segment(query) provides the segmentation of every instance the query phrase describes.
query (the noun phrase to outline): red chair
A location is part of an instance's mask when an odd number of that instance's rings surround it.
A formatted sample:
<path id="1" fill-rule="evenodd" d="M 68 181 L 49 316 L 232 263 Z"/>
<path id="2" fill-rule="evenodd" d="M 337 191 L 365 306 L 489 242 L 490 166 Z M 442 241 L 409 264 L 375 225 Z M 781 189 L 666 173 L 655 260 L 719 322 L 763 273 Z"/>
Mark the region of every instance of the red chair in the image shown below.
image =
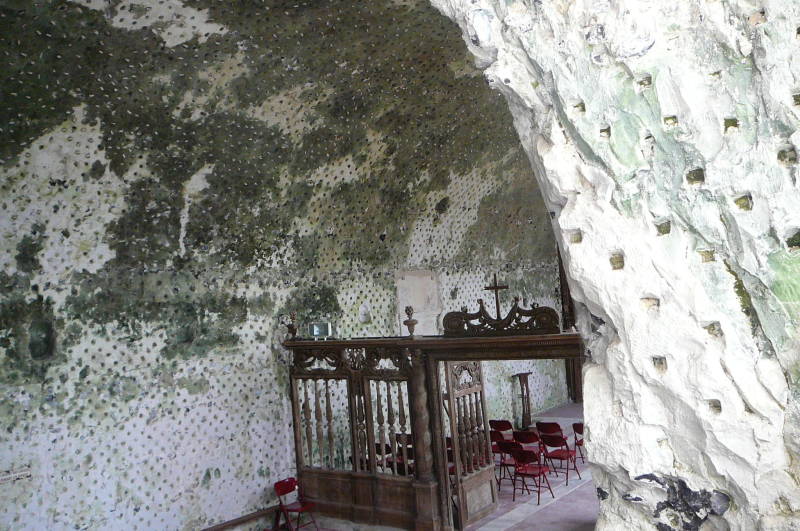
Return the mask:
<path id="1" fill-rule="evenodd" d="M 319 529 L 311 511 L 315 508 L 313 503 L 304 500 L 296 478 L 291 477 L 286 479 L 279 481 L 274 484 L 274 490 L 278 498 L 280 514 L 284 516 L 287 524 L 290 530 L 298 529 L 308 526 L 313 525 L 315 529 Z M 284 502 L 284 497 L 297 490 L 297 500 L 288 504 Z M 301 515 L 307 513 L 311 521 L 304 524 L 300 525 Z M 293 525 L 290 518 L 290 513 L 297 513 L 296 523 Z M 276 528 L 280 528 L 280 518 L 278 520 Z"/>
<path id="2" fill-rule="evenodd" d="M 561 428 L 559 423 L 555 422 L 536 422 L 536 428 L 539 434 L 545 434 L 558 435 L 563 437 L 563 432 Z"/>
<path id="3" fill-rule="evenodd" d="M 541 503 L 540 502 L 543 478 L 553 498 L 555 498 L 547 476 L 549 468 L 541 462 L 542 458 L 540 452 L 536 451 L 524 450 L 519 443 L 515 443 L 518 445 L 512 452 L 512 456 L 515 461 L 512 501 L 515 501 L 516 490 L 520 490 L 531 493 L 525 478 L 532 478 L 537 492 L 537 504 Z M 520 488 L 518 489 L 516 482 L 518 478 L 522 480 Z"/>
<path id="4" fill-rule="evenodd" d="M 557 474 L 559 469 L 555 466 L 554 461 L 558 461 L 562 464 L 562 468 L 566 473 L 566 485 L 568 485 L 569 475 L 569 470 L 574 469 L 580 479 L 581 477 L 576 464 L 575 450 L 569 449 L 567 439 L 560 435 L 544 434 L 540 433 L 541 445 L 543 453 L 545 459 L 550 461 L 553 471 Z"/>
<path id="5" fill-rule="evenodd" d="M 510 421 L 504 420 L 490 420 L 489 423 L 491 429 L 501 432 L 505 440 L 512 440 L 511 432 L 513 431 L 513 426 Z"/>
<path id="6" fill-rule="evenodd" d="M 557 435 L 563 438 L 563 432 L 561 427 L 559 423 L 555 422 L 545 422 L 537 421 L 536 424 L 536 429 L 538 433 L 543 434 Z M 553 467 L 553 471 L 556 476 L 558 475 L 557 471 Z"/>
<path id="7" fill-rule="evenodd" d="M 503 436 L 499 431 L 495 430 L 490 430 L 491 449 L 492 453 L 495 458 L 495 464 L 497 465 L 499 461 L 498 458 L 501 454 L 498 443 L 505 440 Z"/>
<path id="8" fill-rule="evenodd" d="M 502 480 L 509 480 L 514 484 L 513 474 L 515 463 L 512 453 L 516 448 L 521 448 L 518 442 L 502 440 L 497 442 L 500 452 L 500 461 L 498 465 L 500 469 L 500 474 L 496 478 L 498 489 L 500 488 Z"/>
<path id="9" fill-rule="evenodd" d="M 514 440 L 520 443 L 523 449 L 538 452 L 540 452 L 540 439 L 536 432 L 530 431 L 514 431 Z"/>
<path id="10" fill-rule="evenodd" d="M 583 463 L 585 463 L 584 457 L 582 452 L 582 448 L 584 445 L 584 440 L 583 436 L 584 432 L 584 425 L 581 421 L 581 423 L 573 423 L 572 425 L 574 433 L 575 441 L 575 447 Z"/>

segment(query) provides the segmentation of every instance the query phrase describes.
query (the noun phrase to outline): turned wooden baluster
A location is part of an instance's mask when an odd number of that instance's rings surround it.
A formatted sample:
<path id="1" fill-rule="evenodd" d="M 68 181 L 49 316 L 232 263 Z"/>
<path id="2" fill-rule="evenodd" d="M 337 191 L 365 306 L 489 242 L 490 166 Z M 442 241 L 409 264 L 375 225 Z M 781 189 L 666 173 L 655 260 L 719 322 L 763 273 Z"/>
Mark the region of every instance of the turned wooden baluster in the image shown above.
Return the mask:
<path id="1" fill-rule="evenodd" d="M 381 470 L 385 472 L 386 466 L 385 443 L 385 431 L 383 410 L 380 386 L 380 381 L 375 381 L 377 414 L 378 432 L 378 450 L 380 453 L 380 458 Z"/>
<path id="2" fill-rule="evenodd" d="M 404 469 L 405 475 L 410 475 L 409 465 L 407 453 L 406 416 L 404 402 L 403 392 L 402 390 L 404 382 L 397 382 L 398 398 L 398 409 L 400 429 L 402 459 L 404 464 Z"/>
<path id="3" fill-rule="evenodd" d="M 470 462 L 473 472 L 477 469 L 476 463 L 478 452 L 477 453 L 478 448 L 476 443 L 474 413 L 471 400 L 471 393 L 464 396 L 465 405 L 467 420 L 467 432 L 469 441 L 468 446 L 470 454 Z"/>
<path id="4" fill-rule="evenodd" d="M 309 396 L 308 380 L 304 378 L 303 383 L 304 394 L 303 413 L 305 424 L 305 431 L 307 444 L 308 466 L 313 467 L 313 446 L 311 422 L 311 412 Z"/>
<path id="5" fill-rule="evenodd" d="M 475 401 L 476 417 L 479 451 L 479 461 L 481 467 L 488 465 L 488 443 L 486 439 L 486 433 L 484 427 L 484 418 L 482 410 L 482 404 L 480 398 L 480 394 L 478 393 L 473 395 Z"/>
<path id="6" fill-rule="evenodd" d="M 391 386 L 389 381 L 385 381 L 386 386 L 387 406 L 388 411 L 387 420 L 389 428 L 389 435 L 390 443 L 394 456 L 392 460 L 392 466 L 394 474 L 398 474 L 397 467 L 397 442 L 395 426 L 395 420 L 393 404 L 393 398 L 391 392 Z"/>
<path id="7" fill-rule="evenodd" d="M 363 382 L 360 382 L 359 387 L 360 391 L 357 397 L 357 414 L 358 418 L 357 439 L 359 447 L 359 459 L 358 470 L 365 471 L 369 470 L 368 459 L 369 461 L 369 454 L 367 446 L 366 427 L 366 417 L 364 400 L 365 400 L 363 389 Z"/>
<path id="8" fill-rule="evenodd" d="M 313 387 L 315 402 L 315 422 L 316 428 L 317 444 L 320 461 L 320 467 L 324 467 L 325 460 L 324 451 L 324 440 L 323 417 L 320 393 L 317 379 L 313 380 Z"/>
<path id="9" fill-rule="evenodd" d="M 327 425 L 328 447 L 328 462 L 329 468 L 334 468 L 334 440 L 335 436 L 334 427 L 334 420 L 331 401 L 330 388 L 329 384 L 330 380 L 326 379 L 325 382 L 326 404 L 326 417 Z"/>
<path id="10" fill-rule="evenodd" d="M 474 420 L 475 424 L 476 446 L 476 451 L 481 468 L 484 465 L 485 454 L 484 449 L 485 449 L 479 405 L 480 402 L 479 397 L 479 393 L 475 393 L 473 396 L 475 412 Z"/>
<path id="11" fill-rule="evenodd" d="M 467 449 L 467 442 L 464 423 L 463 402 L 462 398 L 458 397 L 455 399 L 456 413 L 456 421 L 460 447 L 460 457 L 462 461 L 462 467 L 465 472 L 470 472 L 471 468 L 468 462 Z"/>
<path id="12" fill-rule="evenodd" d="M 471 455 L 470 457 L 470 461 L 473 467 L 473 470 L 477 468 L 477 462 L 479 458 L 479 447 L 477 443 L 477 437 L 474 406 L 472 399 L 473 393 L 468 393 L 464 398 L 466 403 L 467 415 L 467 424 L 469 439 L 469 446 Z"/>

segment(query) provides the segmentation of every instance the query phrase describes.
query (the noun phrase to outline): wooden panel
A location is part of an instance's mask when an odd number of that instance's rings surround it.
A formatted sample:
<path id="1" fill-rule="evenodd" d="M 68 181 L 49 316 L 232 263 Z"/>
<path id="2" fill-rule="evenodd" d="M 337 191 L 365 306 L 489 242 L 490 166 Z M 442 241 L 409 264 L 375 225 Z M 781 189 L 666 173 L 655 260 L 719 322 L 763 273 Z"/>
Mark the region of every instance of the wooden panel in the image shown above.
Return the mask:
<path id="1" fill-rule="evenodd" d="M 315 503 L 320 514 L 367 524 L 378 524 L 410 529 L 414 528 L 416 509 L 415 493 L 411 477 L 379 476 L 363 473 L 309 469 L 302 469 L 298 475 L 305 497 Z"/>
<path id="2" fill-rule="evenodd" d="M 466 495 L 465 514 L 465 522 L 471 523 L 481 519 L 493 511 L 496 506 L 497 498 L 496 484 L 494 473 L 494 467 L 489 468 L 487 467 L 462 479 L 463 489 Z"/>

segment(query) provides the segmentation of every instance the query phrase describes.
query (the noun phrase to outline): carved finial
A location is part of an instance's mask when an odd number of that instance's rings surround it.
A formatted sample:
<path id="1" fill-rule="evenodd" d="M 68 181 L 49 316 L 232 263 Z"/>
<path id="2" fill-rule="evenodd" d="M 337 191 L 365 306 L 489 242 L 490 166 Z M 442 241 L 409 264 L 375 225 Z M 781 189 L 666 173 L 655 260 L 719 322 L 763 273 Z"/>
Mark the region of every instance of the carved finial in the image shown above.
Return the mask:
<path id="1" fill-rule="evenodd" d="M 286 326 L 291 339 L 295 339 L 297 334 L 296 319 L 297 315 L 295 311 L 289 313 L 289 322 L 282 323 Z"/>
<path id="2" fill-rule="evenodd" d="M 408 318 L 408 319 L 404 320 L 403 323 L 408 329 L 409 335 L 414 335 L 415 326 L 419 322 L 415 319 L 413 319 L 413 315 L 414 311 L 412 306 L 405 306 L 405 312 Z"/>

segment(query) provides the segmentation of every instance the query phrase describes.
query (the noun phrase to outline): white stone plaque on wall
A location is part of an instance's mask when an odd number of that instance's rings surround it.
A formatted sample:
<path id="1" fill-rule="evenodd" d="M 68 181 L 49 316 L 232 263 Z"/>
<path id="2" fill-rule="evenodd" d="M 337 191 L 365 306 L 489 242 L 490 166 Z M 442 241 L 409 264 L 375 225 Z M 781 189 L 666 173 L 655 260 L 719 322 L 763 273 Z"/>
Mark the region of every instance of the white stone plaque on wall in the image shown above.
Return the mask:
<path id="1" fill-rule="evenodd" d="M 425 270 L 399 271 L 396 276 L 397 303 L 396 314 L 398 333 L 402 335 L 407 335 L 409 331 L 401 324 L 406 318 L 404 310 L 406 306 L 412 306 L 414 310 L 414 317 L 418 322 L 415 329 L 415 335 L 434 335 L 439 333 L 438 326 L 442 311 L 442 304 L 440 294 L 438 276 L 434 272 Z"/>

